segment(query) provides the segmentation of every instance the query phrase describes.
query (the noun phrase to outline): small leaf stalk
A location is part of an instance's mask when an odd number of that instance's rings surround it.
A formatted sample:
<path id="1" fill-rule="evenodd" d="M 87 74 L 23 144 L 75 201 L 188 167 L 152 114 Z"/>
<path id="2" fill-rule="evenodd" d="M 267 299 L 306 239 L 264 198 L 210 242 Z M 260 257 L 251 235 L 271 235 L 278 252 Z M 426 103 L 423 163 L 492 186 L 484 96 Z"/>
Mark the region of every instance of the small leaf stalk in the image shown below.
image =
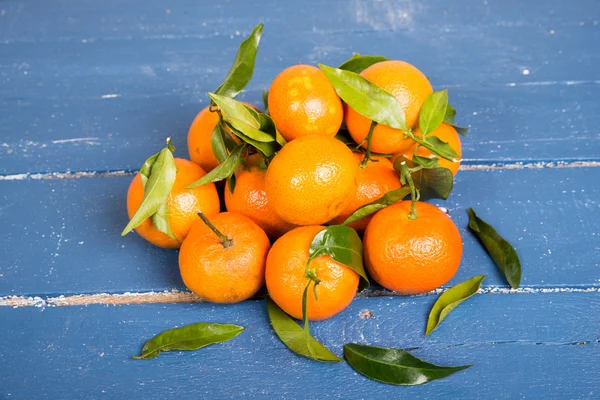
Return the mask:
<path id="1" fill-rule="evenodd" d="M 372 137 L 374 129 L 377 124 L 376 120 L 371 122 L 368 134 L 366 139 L 367 145 L 365 156 L 359 165 L 362 168 L 366 168 L 368 161 L 372 161 L 371 156 L 371 145 Z"/>
<path id="2" fill-rule="evenodd" d="M 224 248 L 228 248 L 232 246 L 233 244 L 233 240 L 222 233 L 217 229 L 215 225 L 210 222 L 210 221 L 202 212 L 198 211 L 197 214 L 206 225 L 218 236 L 221 241 L 221 243 Z"/>
<path id="3" fill-rule="evenodd" d="M 412 201 L 411 206 L 411 211 L 409 214 L 409 218 L 414 220 L 418 217 L 416 209 L 416 205 L 420 198 L 420 191 L 416 187 L 412 178 L 412 172 L 421 168 L 416 168 L 412 170 L 407 166 L 406 162 L 401 162 L 401 178 L 404 184 L 408 184 L 411 190 L 411 197 Z"/>

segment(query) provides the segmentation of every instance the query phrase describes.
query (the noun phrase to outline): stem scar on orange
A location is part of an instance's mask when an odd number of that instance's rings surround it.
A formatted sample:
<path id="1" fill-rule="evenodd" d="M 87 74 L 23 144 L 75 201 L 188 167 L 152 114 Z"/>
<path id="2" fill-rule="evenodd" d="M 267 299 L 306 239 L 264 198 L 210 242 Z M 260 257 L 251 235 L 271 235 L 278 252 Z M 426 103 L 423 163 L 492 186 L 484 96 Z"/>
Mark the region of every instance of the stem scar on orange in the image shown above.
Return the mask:
<path id="1" fill-rule="evenodd" d="M 356 181 L 358 186 L 356 193 L 350 203 L 338 217 L 334 218 L 331 222 L 333 224 L 341 224 L 353 213 L 359 208 L 364 205 L 380 198 L 388 192 L 398 189 L 402 186 L 400 182 L 400 178 L 392 163 L 387 158 L 375 156 L 371 156 L 371 160 L 367 162 L 366 167 L 359 167 L 356 177 Z M 360 233 L 365 230 L 372 216 L 368 216 L 347 225 Z M 355 152 L 354 154 L 356 162 L 359 164 L 364 161 L 365 155 L 361 153 Z"/>
<path id="2" fill-rule="evenodd" d="M 441 140 L 449 144 L 452 149 L 457 153 L 459 160 L 462 156 L 462 149 L 460 135 L 456 132 L 455 128 L 448 124 L 443 123 L 427 136 L 436 136 Z M 422 146 L 417 146 L 416 142 L 413 146 L 403 152 L 394 155 L 392 162 L 399 156 L 401 155 L 412 161 L 414 155 L 430 158 L 434 156 L 429 149 Z M 455 176 L 460 166 L 460 161 L 450 161 L 440 157 L 438 157 L 438 163 L 440 167 L 449 169 L 452 173 Z M 422 132 L 418 129 L 414 131 L 415 136 L 422 137 Z"/>
<path id="3" fill-rule="evenodd" d="M 301 137 L 286 144 L 272 160 L 267 170 L 266 179 L 266 192 L 275 212 L 283 219 L 295 225 L 312 225 L 326 223 L 340 214 L 352 200 L 357 188 L 356 179 L 358 164 L 350 149 L 340 141 L 332 137 L 311 135 Z"/>
<path id="4" fill-rule="evenodd" d="M 160 247 L 169 248 L 179 248 L 194 223 L 198 220 L 197 211 L 201 211 L 210 216 L 216 214 L 220 211 L 220 204 L 218 194 L 214 183 L 199 186 L 192 189 L 186 189 L 187 186 L 196 181 L 207 173 L 201 168 L 187 159 L 174 158 L 177 170 L 175 182 L 167 199 L 169 210 L 169 220 L 171 229 L 178 241 L 176 241 L 164 233 L 156 229 L 153 224 L 151 218 L 147 218 L 144 222 L 135 229 L 138 234 L 151 243 Z M 136 212 L 144 197 L 144 189 L 139 172 L 131 182 L 127 195 L 127 209 L 130 220 Z"/>
<path id="5" fill-rule="evenodd" d="M 324 229 L 324 226 L 306 226 L 296 228 L 285 234 L 276 241 L 268 254 L 265 275 L 267 288 L 269 295 L 278 306 L 293 318 L 302 319 L 302 296 L 309 279 L 305 275 L 307 262 L 309 258 L 309 249 L 312 241 L 317 233 Z M 316 277 L 320 282 L 316 287 L 317 299 L 312 289 L 309 291 L 307 302 L 307 312 L 309 320 L 322 320 L 331 317 L 340 312 L 350 304 L 358 289 L 359 275 L 351 269 L 336 261 L 327 255 L 321 255 L 311 260 L 309 267 L 316 272 Z"/>
<path id="6" fill-rule="evenodd" d="M 228 211 L 238 213 L 246 216 L 251 219 L 261 227 L 270 238 L 276 239 L 296 226 L 284 220 L 275 213 L 266 193 L 265 186 L 266 167 L 263 163 L 260 154 L 252 154 L 244 159 L 246 165 L 239 165 L 236 169 L 235 174 L 236 182 L 233 194 L 230 189 L 228 180 L 224 191 L 226 207 Z"/>
<path id="7" fill-rule="evenodd" d="M 235 303 L 248 299 L 257 293 L 264 284 L 265 263 L 270 244 L 268 237 L 260 227 L 247 217 L 235 213 L 225 212 L 213 216 L 209 219 L 200 213 L 201 221 L 197 221 L 182 244 L 179 255 L 179 267 L 182 278 L 186 286 L 193 292 L 208 301 L 216 303 Z"/>
<path id="8" fill-rule="evenodd" d="M 339 130 L 343 117 L 343 109 L 341 100 L 323 72 L 317 67 L 302 64 L 292 66 L 279 73 L 272 83 L 269 91 L 268 98 L 269 111 L 281 135 L 288 141 L 307 135 L 321 135 L 333 137 Z"/>
<path id="9" fill-rule="evenodd" d="M 427 78 L 419 69 L 404 61 L 391 60 L 377 63 L 370 66 L 360 73 L 361 76 L 391 93 L 401 105 L 406 117 L 406 125 L 412 129 L 418 122 L 420 110 L 426 98 L 434 91 Z M 404 131 L 392 128 L 386 125 L 378 124 L 374 129 L 371 141 L 371 150 L 375 152 L 389 154 L 403 151 L 415 144 L 413 140 L 405 137 Z M 366 148 L 367 144 L 362 142 L 367 138 L 371 121 L 346 105 L 344 120 L 351 135 L 356 142 Z"/>
<path id="10" fill-rule="evenodd" d="M 417 294 L 430 291 L 448 282 L 457 272 L 461 260 L 463 244 L 460 233 L 453 221 L 443 212 L 433 205 L 423 202 L 416 202 L 417 217 L 410 220 L 411 201 L 406 200 L 394 204 L 376 213 L 367 227 L 364 237 L 364 253 L 366 268 L 371 277 L 383 287 L 404 294 Z"/>

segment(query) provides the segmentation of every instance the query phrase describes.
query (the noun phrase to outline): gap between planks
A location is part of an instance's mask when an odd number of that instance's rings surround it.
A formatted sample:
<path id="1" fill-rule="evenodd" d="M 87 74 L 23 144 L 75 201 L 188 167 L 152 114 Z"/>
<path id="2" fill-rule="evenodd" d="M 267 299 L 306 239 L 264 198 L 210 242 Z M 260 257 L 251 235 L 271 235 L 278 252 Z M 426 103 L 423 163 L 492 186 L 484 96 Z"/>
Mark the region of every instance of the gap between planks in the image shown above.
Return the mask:
<path id="1" fill-rule="evenodd" d="M 12 296 L 0 297 L 0 307 L 50 307 L 103 305 L 163 304 L 184 303 L 199 303 L 205 301 L 191 292 L 176 290 L 157 292 L 128 292 L 112 294 L 107 293 L 93 294 L 63 295 L 45 298 L 38 296 Z M 576 287 L 556 287 L 542 288 L 526 287 L 515 289 L 505 287 L 492 286 L 481 288 L 477 294 L 542 294 L 565 293 L 600 293 L 600 287 L 590 287 L 586 288 Z M 404 296 L 399 293 L 383 290 L 368 290 L 356 296 L 360 297 Z M 418 296 L 428 296 L 440 294 L 447 289 L 441 288 Z"/>
<path id="2" fill-rule="evenodd" d="M 534 162 L 515 162 L 511 163 L 497 162 L 477 164 L 462 164 L 459 169 L 463 171 L 517 170 L 526 169 L 563 168 L 587 168 L 600 167 L 600 161 L 538 161 Z M 97 171 L 85 172 L 87 171 L 74 172 L 27 173 L 0 175 L 0 181 L 40 180 L 58 180 L 88 178 L 98 178 L 115 177 L 132 176 L 139 171 L 118 170 L 114 171 L 96 172 Z"/>

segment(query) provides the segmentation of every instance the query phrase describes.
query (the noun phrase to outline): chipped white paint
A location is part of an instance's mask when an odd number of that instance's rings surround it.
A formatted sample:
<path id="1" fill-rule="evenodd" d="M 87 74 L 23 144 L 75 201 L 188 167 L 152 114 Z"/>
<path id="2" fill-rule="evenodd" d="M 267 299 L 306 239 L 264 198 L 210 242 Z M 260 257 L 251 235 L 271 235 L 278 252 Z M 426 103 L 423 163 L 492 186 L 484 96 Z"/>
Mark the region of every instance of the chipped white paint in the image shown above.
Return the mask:
<path id="1" fill-rule="evenodd" d="M 0 181 L 29 180 L 49 180 L 72 179 L 86 178 L 105 177 L 111 177 L 132 176 L 136 174 L 137 172 L 122 171 L 100 172 L 67 172 L 61 173 L 57 172 L 49 173 L 36 173 L 32 174 L 28 173 L 22 174 L 0 175 Z"/>
<path id="2" fill-rule="evenodd" d="M 563 81 L 542 81 L 520 82 L 511 82 L 504 85 L 510 87 L 523 86 L 543 86 L 562 85 L 571 86 L 575 85 L 596 84 L 600 84 L 600 80 L 567 80 Z"/>
<path id="3" fill-rule="evenodd" d="M 552 162 L 545 162 L 541 161 L 537 162 L 526 163 L 522 162 L 514 163 L 498 163 L 483 165 L 479 165 L 475 164 L 471 165 L 461 165 L 459 169 L 463 171 L 475 171 L 498 170 L 540 169 L 547 168 L 581 168 L 600 167 L 600 161 L 586 161 L 564 162 L 560 161 Z"/>
<path id="4" fill-rule="evenodd" d="M 103 293 L 99 294 L 84 294 L 43 298 L 39 296 L 12 296 L 0 297 L 0 307 L 51 307 L 74 306 L 83 306 L 99 304 L 106 305 L 156 304 L 189 303 L 199 303 L 205 300 L 190 292 L 173 290 L 160 292 L 129 292 L 114 294 Z M 581 288 L 577 287 L 551 287 L 547 288 L 525 287 L 514 289 L 504 287 L 491 286 L 481 288 L 477 293 L 482 294 L 542 294 L 565 293 L 600 293 L 600 287 Z M 356 296 L 360 297 L 403 296 L 404 295 L 386 290 L 368 290 Z M 424 296 L 437 295 L 444 292 L 447 288 L 440 288 L 417 296 Z"/>
<path id="5" fill-rule="evenodd" d="M 103 99 L 107 99 L 116 98 L 122 96 L 119 94 L 106 94 L 101 96 L 99 96 Z"/>
<path id="6" fill-rule="evenodd" d="M 77 142 L 91 142 L 99 140 L 99 138 L 95 137 L 87 137 L 83 138 L 76 138 L 66 139 L 52 140 L 51 142 L 54 144 L 68 143 Z"/>

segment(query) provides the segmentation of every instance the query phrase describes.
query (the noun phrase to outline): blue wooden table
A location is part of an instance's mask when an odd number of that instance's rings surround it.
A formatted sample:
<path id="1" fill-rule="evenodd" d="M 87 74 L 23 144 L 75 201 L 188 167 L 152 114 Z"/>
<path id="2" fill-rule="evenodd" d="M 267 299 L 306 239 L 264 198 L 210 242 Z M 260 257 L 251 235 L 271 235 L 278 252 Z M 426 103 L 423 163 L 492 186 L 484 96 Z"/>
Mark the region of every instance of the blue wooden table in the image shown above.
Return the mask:
<path id="1" fill-rule="evenodd" d="M 595 0 L 548 1 L 488 0 L 303 1 L 97 0 L 2 0 L 0 8 L 0 399 L 300 398 L 600 398 L 600 3 Z M 425 71 L 437 89 L 448 88 L 460 125 L 472 125 L 463 143 L 464 160 L 449 201 L 440 201 L 460 228 L 465 246 L 462 266 L 450 285 L 481 273 L 488 275 L 481 292 L 455 310 L 431 337 L 424 338 L 425 320 L 436 295 L 403 297 L 373 288 L 355 299 L 348 309 L 330 320 L 312 324 L 314 336 L 339 355 L 347 341 L 413 350 L 414 354 L 438 365 L 475 365 L 448 378 L 418 387 L 396 387 L 369 381 L 345 364 L 321 364 L 294 355 L 279 341 L 270 328 L 263 299 L 230 306 L 204 304 L 186 290 L 178 274 L 177 252 L 155 248 L 136 235 L 118 236 L 126 222 L 125 192 L 136 169 L 171 136 L 180 156 L 186 156 L 186 132 L 195 114 L 206 105 L 205 93 L 216 88 L 225 75 L 243 37 L 259 22 L 266 23 L 253 81 L 240 98 L 260 106 L 262 92 L 281 69 L 297 63 L 338 65 L 354 52 L 407 60 Z M 145 340 L 164 330 L 200 320 L 241 324 L 247 330 L 233 341 L 192 352 L 171 352 L 149 361 L 132 360 Z M 515 245 L 524 266 L 522 288 L 511 291 L 475 238 L 467 230 L 467 207 L 472 207 Z"/>

